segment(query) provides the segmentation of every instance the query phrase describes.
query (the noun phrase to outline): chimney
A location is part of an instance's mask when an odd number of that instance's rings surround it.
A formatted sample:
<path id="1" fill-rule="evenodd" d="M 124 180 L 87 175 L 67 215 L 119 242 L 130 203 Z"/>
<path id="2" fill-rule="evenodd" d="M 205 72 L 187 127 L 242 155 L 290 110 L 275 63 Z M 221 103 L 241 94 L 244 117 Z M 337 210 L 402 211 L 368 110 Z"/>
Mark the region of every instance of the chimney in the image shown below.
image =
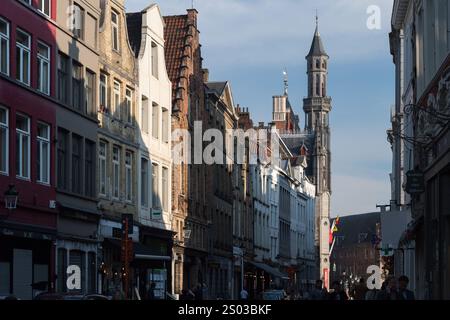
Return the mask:
<path id="1" fill-rule="evenodd" d="M 206 83 L 210 82 L 209 81 L 209 69 L 205 68 L 206 69 L 202 69 L 203 78 L 203 82 Z"/>

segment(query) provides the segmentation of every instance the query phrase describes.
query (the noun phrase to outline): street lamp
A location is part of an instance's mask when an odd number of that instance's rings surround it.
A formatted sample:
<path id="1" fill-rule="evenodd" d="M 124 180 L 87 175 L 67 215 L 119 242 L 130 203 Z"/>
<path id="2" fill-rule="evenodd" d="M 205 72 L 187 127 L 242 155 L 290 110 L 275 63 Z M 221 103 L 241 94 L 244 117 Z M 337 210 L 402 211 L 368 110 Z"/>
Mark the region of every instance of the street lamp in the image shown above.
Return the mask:
<path id="1" fill-rule="evenodd" d="M 18 196 L 19 193 L 18 192 L 13 184 L 10 184 L 8 190 L 4 193 L 5 203 L 5 208 L 9 210 L 12 210 L 17 208 Z"/>

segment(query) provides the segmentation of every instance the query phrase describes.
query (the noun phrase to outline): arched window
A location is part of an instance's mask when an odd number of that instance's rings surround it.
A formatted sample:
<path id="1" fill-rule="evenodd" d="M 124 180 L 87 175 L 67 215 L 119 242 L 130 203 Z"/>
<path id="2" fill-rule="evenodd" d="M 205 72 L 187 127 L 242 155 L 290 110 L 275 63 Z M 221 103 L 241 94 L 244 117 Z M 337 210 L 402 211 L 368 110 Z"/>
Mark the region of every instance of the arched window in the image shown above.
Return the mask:
<path id="1" fill-rule="evenodd" d="M 316 68 L 319 69 L 320 69 L 320 59 L 317 59 L 316 62 Z"/>
<path id="2" fill-rule="evenodd" d="M 321 95 L 321 82 L 320 75 L 316 75 L 316 95 L 319 96 Z"/>

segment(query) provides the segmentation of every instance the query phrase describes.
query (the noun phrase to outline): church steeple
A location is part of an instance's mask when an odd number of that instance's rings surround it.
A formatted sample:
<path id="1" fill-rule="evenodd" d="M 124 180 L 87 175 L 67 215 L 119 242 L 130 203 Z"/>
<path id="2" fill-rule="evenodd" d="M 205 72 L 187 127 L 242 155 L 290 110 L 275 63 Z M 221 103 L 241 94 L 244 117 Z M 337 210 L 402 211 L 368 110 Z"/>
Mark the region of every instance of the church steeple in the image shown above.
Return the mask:
<path id="1" fill-rule="evenodd" d="M 328 71 L 328 63 L 329 57 L 325 50 L 319 30 L 319 20 L 316 14 L 316 26 L 310 50 L 306 57 L 307 63 L 308 85 L 308 96 L 304 102 L 304 110 L 306 114 L 306 118 L 305 125 L 307 129 L 314 130 L 320 127 L 328 127 L 328 113 L 331 111 L 330 100 L 327 95 Z"/>

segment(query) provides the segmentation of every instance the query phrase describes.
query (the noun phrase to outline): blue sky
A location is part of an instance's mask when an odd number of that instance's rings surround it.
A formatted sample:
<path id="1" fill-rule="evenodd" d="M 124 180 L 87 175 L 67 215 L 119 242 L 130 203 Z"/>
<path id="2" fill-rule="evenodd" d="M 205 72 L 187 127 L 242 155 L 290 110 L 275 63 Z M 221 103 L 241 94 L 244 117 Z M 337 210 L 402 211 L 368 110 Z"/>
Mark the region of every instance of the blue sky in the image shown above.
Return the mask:
<path id="1" fill-rule="evenodd" d="M 307 85 L 305 57 L 309 50 L 315 27 L 315 12 L 319 13 L 320 32 L 327 52 L 330 56 L 328 93 L 333 99 L 333 110 L 330 118 L 332 129 L 332 215 L 345 215 L 376 211 L 375 205 L 389 203 L 390 197 L 389 173 L 391 169 L 391 152 L 386 137 L 386 130 L 389 126 L 390 107 L 394 101 L 394 67 L 389 49 L 390 18 L 393 0 L 195 0 L 194 4 L 199 13 L 199 19 L 204 67 L 209 68 L 211 80 L 227 80 L 231 82 L 235 102 L 250 109 L 254 122 L 271 121 L 272 96 L 283 93 L 282 70 L 287 67 L 289 75 L 289 95 L 291 103 L 301 118 L 301 127 L 303 123 L 302 99 L 306 94 Z M 158 2 L 164 15 L 183 14 L 191 6 L 191 0 L 166 0 Z M 369 30 L 365 24 L 369 16 L 366 11 L 370 5 L 377 5 L 381 10 L 381 30 Z M 125 0 L 127 11 L 138 11 L 154 2 L 145 0 Z"/>

